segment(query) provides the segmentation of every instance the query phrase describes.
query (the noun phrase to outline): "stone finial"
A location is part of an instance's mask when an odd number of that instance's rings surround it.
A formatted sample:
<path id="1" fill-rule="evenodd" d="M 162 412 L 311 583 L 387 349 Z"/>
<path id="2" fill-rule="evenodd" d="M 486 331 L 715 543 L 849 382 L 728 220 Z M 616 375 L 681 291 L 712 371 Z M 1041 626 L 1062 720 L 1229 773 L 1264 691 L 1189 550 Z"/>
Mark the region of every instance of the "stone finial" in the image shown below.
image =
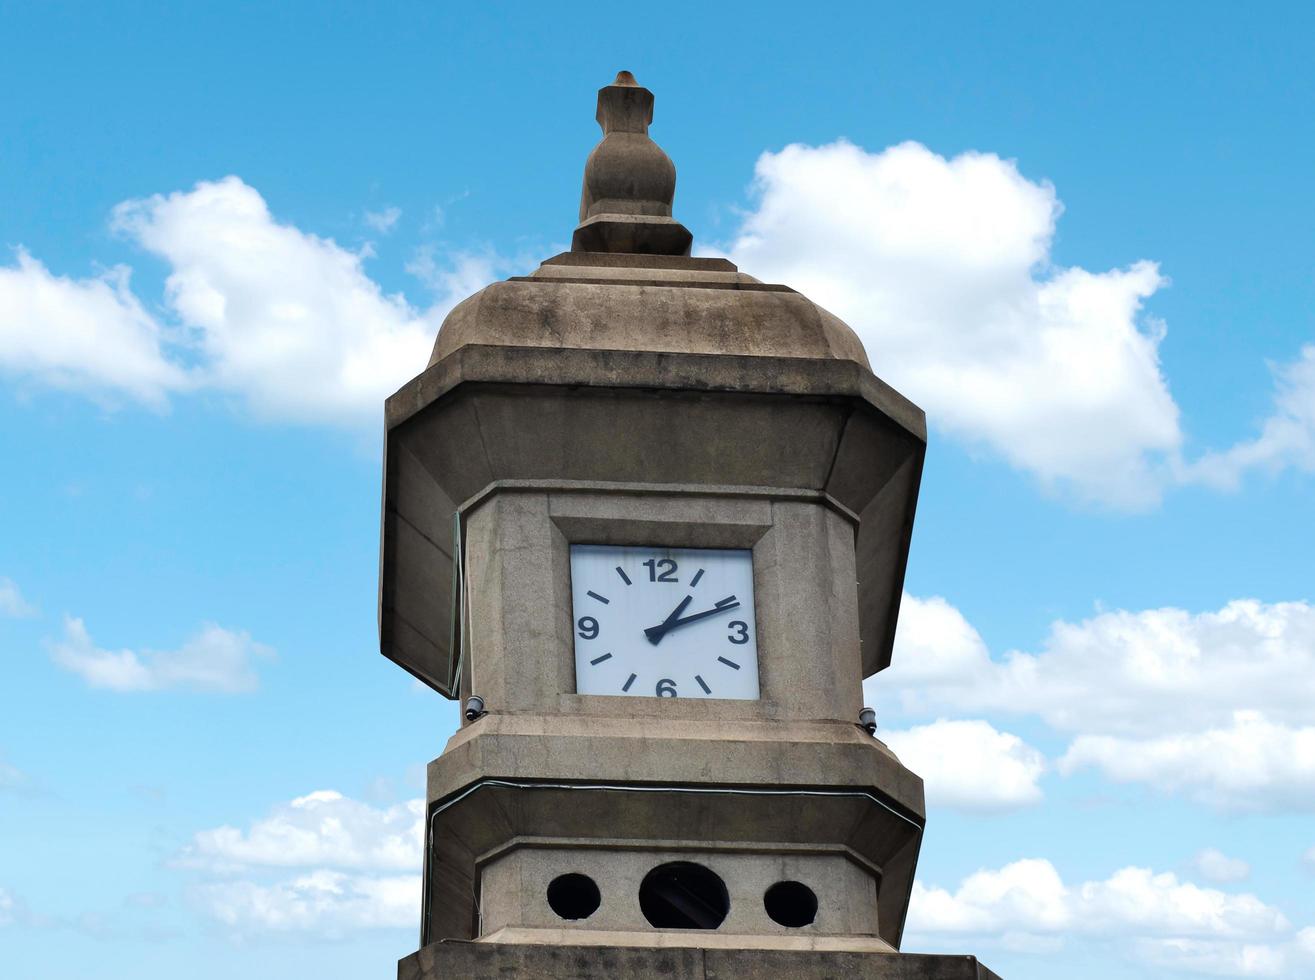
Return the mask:
<path id="1" fill-rule="evenodd" d="M 580 223 L 573 236 L 572 251 L 618 252 L 689 256 L 693 238 L 687 229 L 671 217 L 676 174 L 673 162 L 647 134 L 653 115 L 653 92 L 639 85 L 629 71 L 620 71 L 612 84 L 599 89 L 596 118 L 605 134 L 586 162 L 580 210 Z"/>

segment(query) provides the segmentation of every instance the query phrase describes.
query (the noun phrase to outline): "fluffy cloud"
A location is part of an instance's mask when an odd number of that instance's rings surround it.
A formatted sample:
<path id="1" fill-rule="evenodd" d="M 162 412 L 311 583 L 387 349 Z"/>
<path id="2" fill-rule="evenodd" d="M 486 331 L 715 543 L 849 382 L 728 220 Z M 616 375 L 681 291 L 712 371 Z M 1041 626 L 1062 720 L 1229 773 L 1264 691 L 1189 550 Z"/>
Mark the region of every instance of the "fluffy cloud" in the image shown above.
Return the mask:
<path id="1" fill-rule="evenodd" d="M 1046 939 L 1070 936 L 1115 936 L 1135 940 L 1143 956 L 1156 962 L 1172 961 L 1175 968 L 1243 975 L 1279 975 L 1262 971 L 1289 961 L 1301 951 L 1308 929 L 1292 937 L 1290 924 L 1283 913 L 1250 894 L 1233 894 L 1183 881 L 1173 874 L 1129 866 L 1104 879 L 1067 885 L 1052 863 L 1042 859 L 1024 859 L 997 869 L 983 869 L 967 877 L 955 891 L 915 884 L 908 920 L 909 933 L 929 937 L 938 934 L 961 934 L 996 939 L 1014 951 L 1052 952 L 1056 945 Z"/>
<path id="2" fill-rule="evenodd" d="M 949 160 L 912 141 L 873 154 L 843 141 L 819 147 L 792 145 L 759 158 L 755 172 L 756 202 L 728 250 L 733 260 L 757 277 L 791 284 L 848 321 L 862 337 L 876 372 L 927 409 L 933 424 L 971 443 L 985 445 L 1049 485 L 1069 488 L 1080 496 L 1128 507 L 1154 502 L 1182 443 L 1178 413 L 1157 359 L 1164 327 L 1142 319 L 1142 304 L 1165 283 L 1155 263 L 1141 261 L 1105 273 L 1051 266 L 1050 251 L 1061 207 L 1052 186 L 1025 179 L 1014 163 L 991 154 L 966 153 Z"/>
<path id="3" fill-rule="evenodd" d="M 1058 765 L 1065 774 L 1091 766 L 1115 781 L 1144 783 L 1162 792 L 1184 794 L 1205 803 L 1233 809 L 1253 810 L 1282 806 L 1308 809 L 1315 808 L 1315 727 L 1291 727 L 1270 722 L 1256 712 L 1237 712 L 1228 727 L 1148 738 L 1123 738 L 1088 734 L 1075 739 Z"/>
<path id="4" fill-rule="evenodd" d="M 1122 868 L 1107 879 L 1066 885 L 1052 863 L 1043 859 L 1024 859 L 995 870 L 981 870 L 967 877 L 954 892 L 916 883 L 909 915 L 909 930 L 925 933 L 944 932 L 978 934 L 1018 931 L 1029 933 L 1059 932 L 1221 938 L 1248 938 L 1280 935 L 1291 928 L 1283 914 L 1251 894 L 1232 894 L 1179 880 L 1174 874 L 1135 867 Z"/>
<path id="5" fill-rule="evenodd" d="M 1172 873 L 1155 873 L 1145 868 L 1125 868 L 1104 881 L 1083 883 L 1075 892 L 1075 911 L 1085 920 L 1082 927 L 1105 932 L 1128 930 L 1144 934 L 1151 933 L 1241 938 L 1282 933 L 1290 928 L 1282 913 L 1250 894 L 1232 894 L 1179 881 Z"/>
<path id="6" fill-rule="evenodd" d="M 726 251 L 747 273 L 798 288 L 849 322 L 863 339 L 876 373 L 924 407 L 934 425 L 972 445 L 983 445 L 1044 483 L 1110 506 L 1136 508 L 1154 503 L 1169 485 L 1188 481 L 1231 489 L 1248 470 L 1315 469 L 1315 345 L 1305 346 L 1295 362 L 1275 368 L 1275 406 L 1255 439 L 1185 462 L 1178 410 L 1158 361 L 1164 325 L 1144 315 L 1143 306 L 1166 282 L 1154 261 L 1136 261 L 1121 269 L 1098 271 L 1053 266 L 1051 249 L 1062 207 L 1051 184 L 1024 178 L 1015 163 L 988 153 L 969 152 L 947 159 L 912 141 L 874 153 L 840 140 L 823 146 L 794 145 L 761 155 L 755 169 L 755 201 Z"/>
<path id="7" fill-rule="evenodd" d="M 1165 282 L 1154 262 L 1100 272 L 1051 266 L 1050 251 L 1061 207 L 1053 187 L 1026 179 L 1013 162 L 979 152 L 946 159 L 913 142 L 872 154 L 843 141 L 819 147 L 794 145 L 759 158 L 755 174 L 757 199 L 727 250 L 748 272 L 799 287 L 850 321 L 865 341 L 877 372 L 925 406 L 939 428 L 992 450 L 1049 485 L 1118 507 L 1146 506 L 1175 480 L 1230 487 L 1249 469 L 1315 468 L 1315 345 L 1304 348 L 1297 362 L 1276 369 L 1275 409 L 1257 438 L 1190 463 L 1182 460 L 1179 414 L 1158 363 L 1163 326 L 1142 316 L 1142 306 Z M 124 265 L 81 280 L 56 275 L 20 247 L 11 266 L 0 267 L 0 372 L 108 400 L 128 398 L 159 408 L 176 392 L 208 388 L 230 394 L 262 418 L 355 427 L 377 423 L 381 400 L 423 367 L 440 320 L 454 304 L 492 279 L 507 263 L 489 255 L 420 253 L 407 267 L 436 291 L 432 306 L 417 309 L 400 294 L 385 294 L 362 267 L 371 250 L 354 251 L 276 219 L 257 190 L 233 175 L 177 192 L 121 203 L 111 222 L 127 238 L 163 259 L 169 267 L 163 322 L 133 294 Z M 389 206 L 362 219 L 381 235 L 394 230 L 402 212 Z"/>
<path id="8" fill-rule="evenodd" d="M 1136 948 L 1142 958 L 1157 966 L 1212 975 L 1250 977 L 1286 977 L 1307 976 L 1315 963 L 1315 927 L 1307 927 L 1284 943 L 1240 943 L 1225 941 L 1181 939 L 1140 940 Z"/>
<path id="9" fill-rule="evenodd" d="M 207 383 L 239 395 L 257 415 L 298 421 L 351 423 L 378 418 L 383 397 L 424 367 L 438 324 L 415 310 L 399 295 L 386 295 L 362 270 L 362 257 L 332 242 L 275 220 L 258 191 L 232 176 L 219 181 L 199 183 L 193 190 L 122 203 L 114 211 L 113 226 L 168 262 L 167 303 L 179 320 L 197 334 Z"/>
<path id="10" fill-rule="evenodd" d="M 924 778 L 928 803 L 972 811 L 1002 810 L 1038 803 L 1043 796 L 1038 781 L 1045 770 L 1045 756 L 1015 735 L 999 731 L 983 720 L 939 720 L 934 723 L 901 731 L 884 732 L 881 737 L 904 763 Z"/>
<path id="11" fill-rule="evenodd" d="M 8 578 L 0 577 L 0 615 L 12 618 L 24 618 L 36 615 L 37 609 L 23 597 L 16 584 Z"/>
<path id="12" fill-rule="evenodd" d="M 950 712 L 987 711 L 1034 715 L 1073 738 L 1058 767 L 1065 774 L 1092 767 L 1115 781 L 1141 783 L 1227 809 L 1315 808 L 1315 728 L 1309 726 L 1309 705 L 1315 702 L 1315 607 L 1304 602 L 1266 604 L 1253 600 L 1237 600 L 1214 612 L 1192 613 L 1177 609 L 1103 612 L 1081 623 L 1055 622 L 1039 653 L 1012 651 L 996 660 L 963 614 L 942 598 L 904 597 L 893 668 L 864 682 L 869 702 L 885 706 L 882 716 L 938 717 Z"/>
<path id="13" fill-rule="evenodd" d="M 236 932 L 306 932 L 334 938 L 365 928 L 417 928 L 420 914 L 421 881 L 419 875 L 376 876 L 350 875 L 340 872 L 320 870 L 268 885 L 249 881 L 220 882 L 201 886 L 194 892 L 212 916 Z"/>
<path id="14" fill-rule="evenodd" d="M 269 655 L 270 651 L 246 633 L 208 624 L 175 651 L 104 650 L 96 646 L 81 619 L 66 616 L 64 637 L 49 644 L 52 659 L 61 667 L 82 677 L 90 686 L 123 692 L 158 690 L 175 687 L 232 693 L 253 690 L 259 683 L 252 663 L 256 657 Z"/>
<path id="15" fill-rule="evenodd" d="M 176 862 L 181 866 L 221 871 L 254 867 L 315 867 L 410 871 L 419 868 L 422 854 L 424 803 L 418 799 L 380 809 L 328 790 L 311 793 L 275 807 L 268 816 L 253 823 L 248 831 L 226 826 L 197 833 Z"/>
<path id="16" fill-rule="evenodd" d="M 871 699 L 896 702 L 900 711 L 914 715 L 939 714 L 948 709 L 1036 714 L 1058 731 L 1136 735 L 1169 734 L 1231 724 L 1237 711 L 1257 711 L 1277 722 L 1302 723 L 1315 699 L 1315 606 L 1305 602 L 1267 603 L 1238 599 L 1215 611 L 1195 613 L 1173 608 L 1104 612 L 1080 623 L 1055 622 L 1038 653 L 1010 651 L 997 661 L 961 613 L 942 598 L 904 597 L 893 667 L 866 682 Z"/>
<path id="17" fill-rule="evenodd" d="M 1245 473 L 1253 469 L 1276 472 L 1289 467 L 1315 472 L 1315 345 L 1306 345 L 1295 362 L 1274 368 L 1276 390 L 1272 414 L 1264 421 L 1259 435 L 1253 440 L 1243 442 L 1224 452 L 1209 453 L 1185 468 L 1183 478 L 1224 488 L 1235 488 Z"/>
<path id="18" fill-rule="evenodd" d="M 1241 943 L 1223 941 L 1180 939 L 1143 940 L 1137 942 L 1136 949 L 1141 958 L 1155 966 L 1176 971 L 1186 971 L 1212 975 L 1250 977 L 1276 977 L 1284 975 L 1289 958 L 1288 950 L 1281 945 Z"/>
<path id="19" fill-rule="evenodd" d="M 54 275 L 40 262 L 19 248 L 13 266 L 0 267 L 0 372 L 63 389 L 84 391 L 101 398 L 109 396 L 127 397 L 159 409 L 166 404 L 169 394 L 190 387 L 191 380 L 185 367 L 166 358 L 167 333 L 131 292 L 127 267 L 118 266 L 92 278 L 74 279 Z"/>
<path id="20" fill-rule="evenodd" d="M 1024 858 L 997 870 L 980 870 L 966 878 L 955 892 L 914 882 L 907 927 L 910 932 L 979 934 L 1009 931 L 1043 932 L 1063 930 L 1070 925 L 1073 916 L 1069 907 L 1069 892 L 1055 867 L 1048 860 Z"/>
<path id="21" fill-rule="evenodd" d="M 304 932 L 333 937 L 366 928 L 415 927 L 420 907 L 420 866 L 422 861 L 424 802 L 418 799 L 387 807 L 375 807 L 323 789 L 278 805 L 246 830 L 226 826 L 199 832 L 171 863 L 178 868 L 223 877 L 197 884 L 191 892 L 209 914 L 235 932 Z M 277 877 L 288 869 L 302 869 L 290 877 Z"/>
<path id="22" fill-rule="evenodd" d="M 893 666 L 877 676 L 884 682 L 893 682 L 906 710 L 918 711 L 926 703 L 945 703 L 949 701 L 961 675 L 970 675 L 968 685 L 993 669 L 990 652 L 980 635 L 956 607 L 941 596 L 922 598 L 906 594 L 901 599 L 893 659 Z M 870 681 L 875 695 L 889 688 L 889 684 Z"/>
<path id="23" fill-rule="evenodd" d="M 126 398 L 163 408 L 172 394 L 188 390 L 214 390 L 234 396 L 260 418 L 353 427 L 378 424 L 383 399 L 425 366 L 439 323 L 455 303 L 490 280 L 477 278 L 497 260 L 456 255 L 450 264 L 428 257 L 428 284 L 437 288 L 434 304 L 421 311 L 401 296 L 385 294 L 363 269 L 365 255 L 277 220 L 255 188 L 232 176 L 183 191 L 123 202 L 113 210 L 112 225 L 123 236 L 167 262 L 166 323 L 147 309 L 131 290 L 126 266 L 86 279 L 58 277 L 20 248 L 13 267 L 0 267 L 0 373 L 111 399 Z M 366 218 L 381 233 L 391 229 L 401 212 L 391 208 Z"/>
<path id="24" fill-rule="evenodd" d="M 1246 861 L 1228 856 L 1213 848 L 1208 848 L 1195 855 L 1192 864 L 1198 874 L 1210 881 L 1218 883 L 1230 883 L 1246 879 L 1250 875 L 1251 867 Z"/>

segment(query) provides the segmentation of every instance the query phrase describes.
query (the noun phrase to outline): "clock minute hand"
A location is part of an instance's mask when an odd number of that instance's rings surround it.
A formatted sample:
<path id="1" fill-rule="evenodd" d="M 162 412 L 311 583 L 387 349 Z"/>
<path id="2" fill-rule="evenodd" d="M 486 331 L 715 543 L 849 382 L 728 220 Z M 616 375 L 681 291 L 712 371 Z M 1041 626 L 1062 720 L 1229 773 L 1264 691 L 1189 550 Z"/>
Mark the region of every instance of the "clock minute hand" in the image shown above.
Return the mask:
<path id="1" fill-rule="evenodd" d="M 714 608 L 682 618 L 678 618 L 671 622 L 663 625 L 666 632 L 687 624 L 739 607 L 740 603 L 732 596 L 718 603 Z"/>

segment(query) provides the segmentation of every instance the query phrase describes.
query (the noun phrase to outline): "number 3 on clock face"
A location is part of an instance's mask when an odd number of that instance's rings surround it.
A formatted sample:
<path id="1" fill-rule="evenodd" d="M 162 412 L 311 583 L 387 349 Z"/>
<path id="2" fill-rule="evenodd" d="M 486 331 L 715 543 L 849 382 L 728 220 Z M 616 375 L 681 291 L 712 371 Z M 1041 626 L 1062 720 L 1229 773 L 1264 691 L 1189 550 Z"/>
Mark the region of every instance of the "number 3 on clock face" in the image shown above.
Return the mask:
<path id="1" fill-rule="evenodd" d="M 589 694 L 681 698 L 757 699 L 759 695 L 758 664 L 751 550 L 685 549 L 572 545 L 570 551 L 573 629 L 577 693 Z"/>

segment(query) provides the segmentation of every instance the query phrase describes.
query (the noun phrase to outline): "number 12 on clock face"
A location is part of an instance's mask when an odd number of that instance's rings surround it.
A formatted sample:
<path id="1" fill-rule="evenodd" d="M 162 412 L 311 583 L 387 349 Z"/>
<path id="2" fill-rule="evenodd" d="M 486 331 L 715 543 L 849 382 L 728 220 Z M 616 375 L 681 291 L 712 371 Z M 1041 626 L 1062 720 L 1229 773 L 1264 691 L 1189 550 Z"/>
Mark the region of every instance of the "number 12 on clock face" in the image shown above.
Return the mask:
<path id="1" fill-rule="evenodd" d="M 691 549 L 572 545 L 570 551 L 573 630 L 577 693 L 635 697 L 757 699 L 759 695 L 757 643 L 751 550 L 743 549 Z"/>

